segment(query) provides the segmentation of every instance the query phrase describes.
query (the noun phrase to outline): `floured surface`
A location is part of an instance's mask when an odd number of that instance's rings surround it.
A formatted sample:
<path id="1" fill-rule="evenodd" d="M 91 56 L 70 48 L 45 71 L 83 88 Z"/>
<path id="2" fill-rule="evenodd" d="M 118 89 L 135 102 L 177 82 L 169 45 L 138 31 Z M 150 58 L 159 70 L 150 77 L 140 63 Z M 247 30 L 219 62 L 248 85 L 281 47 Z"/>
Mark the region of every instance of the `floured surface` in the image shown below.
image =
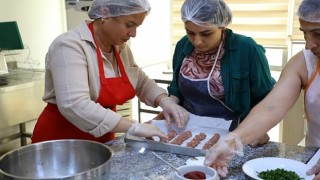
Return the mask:
<path id="1" fill-rule="evenodd" d="M 191 137 L 185 141 L 179 146 L 186 147 L 188 142 L 192 140 L 194 136 L 200 134 L 201 132 L 206 134 L 206 138 L 200 142 L 201 143 L 194 148 L 201 149 L 202 149 L 203 145 L 216 133 L 220 134 L 220 138 L 226 137 L 225 136 L 229 133 L 228 129 L 231 123 L 231 121 L 225 121 L 224 119 L 199 116 L 193 115 L 195 114 L 190 114 L 190 118 L 186 126 L 182 129 L 178 128 L 175 124 L 170 124 L 172 125 L 168 126 L 165 120 L 152 120 L 152 124 L 160 128 L 163 132 L 168 133 L 171 129 L 175 130 L 178 134 L 178 135 L 186 131 L 190 130 L 192 133 L 192 137 Z M 159 141 L 159 137 L 154 137 L 155 141 Z M 177 136 L 173 139 L 169 142 L 169 143 L 173 141 Z"/>

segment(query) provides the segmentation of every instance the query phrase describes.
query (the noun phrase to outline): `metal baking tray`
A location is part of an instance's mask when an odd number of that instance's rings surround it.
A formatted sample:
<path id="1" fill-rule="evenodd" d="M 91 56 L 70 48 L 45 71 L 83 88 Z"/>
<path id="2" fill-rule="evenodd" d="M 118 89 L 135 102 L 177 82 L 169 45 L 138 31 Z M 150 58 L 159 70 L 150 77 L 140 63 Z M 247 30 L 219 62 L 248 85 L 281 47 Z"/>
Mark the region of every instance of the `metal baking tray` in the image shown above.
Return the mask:
<path id="1" fill-rule="evenodd" d="M 171 153 L 184 155 L 196 157 L 197 156 L 205 156 L 206 152 L 205 150 L 193 148 L 179 146 L 179 145 L 165 143 L 153 140 L 151 140 L 134 136 L 132 136 L 126 135 L 124 139 L 125 143 L 129 146 L 137 148 L 143 148 L 151 150 L 167 152 Z"/>

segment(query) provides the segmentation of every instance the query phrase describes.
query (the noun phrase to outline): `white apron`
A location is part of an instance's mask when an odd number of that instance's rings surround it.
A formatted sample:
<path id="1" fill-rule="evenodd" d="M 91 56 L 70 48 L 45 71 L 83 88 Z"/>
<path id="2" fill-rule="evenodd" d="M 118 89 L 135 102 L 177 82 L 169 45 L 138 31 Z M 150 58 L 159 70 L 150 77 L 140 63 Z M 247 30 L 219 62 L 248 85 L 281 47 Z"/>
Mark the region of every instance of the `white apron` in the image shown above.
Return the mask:
<path id="1" fill-rule="evenodd" d="M 320 62 L 318 58 L 309 50 L 303 50 L 306 61 L 306 65 L 308 73 L 308 81 L 305 90 L 305 110 L 307 121 L 306 142 L 306 146 L 311 146 L 320 147 L 320 73 Z"/>

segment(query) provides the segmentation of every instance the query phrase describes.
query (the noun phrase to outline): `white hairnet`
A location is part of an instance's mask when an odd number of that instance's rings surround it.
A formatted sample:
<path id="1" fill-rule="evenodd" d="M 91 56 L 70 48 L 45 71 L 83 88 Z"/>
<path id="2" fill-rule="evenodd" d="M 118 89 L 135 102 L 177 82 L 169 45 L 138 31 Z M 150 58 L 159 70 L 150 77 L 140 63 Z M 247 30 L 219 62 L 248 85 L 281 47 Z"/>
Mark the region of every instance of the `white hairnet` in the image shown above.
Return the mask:
<path id="1" fill-rule="evenodd" d="M 182 6 L 181 11 L 181 18 L 183 22 L 191 21 L 192 22 L 198 25 L 203 26 L 211 26 L 211 25 L 219 27 L 225 27 L 232 22 L 232 15 L 231 11 L 224 1 L 222 0 L 185 0 L 185 1 Z"/>
<path id="2" fill-rule="evenodd" d="M 320 22 L 320 1 L 318 0 L 303 0 L 300 5 L 298 10 L 298 14 L 299 18 L 305 21 L 312 22 Z"/>
<path id="3" fill-rule="evenodd" d="M 124 15 L 129 15 L 134 14 L 145 13 L 143 12 L 149 13 L 151 8 L 149 3 L 148 0 L 94 0 L 88 11 L 88 15 L 90 19 L 96 19 L 101 18 L 114 17 Z"/>

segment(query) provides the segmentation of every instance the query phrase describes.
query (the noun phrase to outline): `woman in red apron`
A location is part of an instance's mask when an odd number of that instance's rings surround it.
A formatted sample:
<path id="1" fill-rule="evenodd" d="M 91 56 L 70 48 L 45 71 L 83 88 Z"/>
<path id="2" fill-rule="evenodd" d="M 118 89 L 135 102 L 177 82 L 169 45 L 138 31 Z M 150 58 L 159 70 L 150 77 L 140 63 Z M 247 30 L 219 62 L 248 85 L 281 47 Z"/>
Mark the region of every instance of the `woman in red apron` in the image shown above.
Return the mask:
<path id="1" fill-rule="evenodd" d="M 137 94 L 143 99 L 145 103 L 155 107 L 160 105 L 169 117 L 175 117 L 177 122 L 185 122 L 187 118 L 185 110 L 168 98 L 165 90 L 156 85 L 153 80 L 149 79 L 146 75 L 140 73 L 138 68 L 133 61 L 131 53 L 128 47 L 120 54 L 127 59 L 121 59 L 116 47 L 123 45 L 127 47 L 125 42 L 131 37 L 136 36 L 136 28 L 141 25 L 150 8 L 149 3 L 145 0 L 119 1 L 107 0 L 95 0 L 92 4 L 88 13 L 90 18 L 95 20 L 88 24 L 84 22 L 74 29 L 58 37 L 51 45 L 48 53 L 46 57 L 46 85 L 44 99 L 48 104 L 40 116 L 35 127 L 32 138 L 32 143 L 50 140 L 63 139 L 83 139 L 97 141 L 103 143 L 114 139 L 114 132 L 127 132 L 139 136 L 147 137 L 158 136 L 163 138 L 167 137 L 160 129 L 150 124 L 133 123 L 133 121 L 116 114 L 116 105 L 122 104 L 131 99 Z M 133 70 L 135 70 L 139 73 L 132 73 L 132 79 L 138 82 L 130 82 L 126 71 L 123 62 Z M 112 57 L 108 57 L 108 52 L 115 56 L 114 62 Z M 103 59 L 101 49 L 106 58 Z M 99 75 L 96 74 L 98 69 Z M 99 81 L 96 80 L 98 75 Z"/>
<path id="2" fill-rule="evenodd" d="M 32 141 L 33 143 L 42 141 L 46 140 L 63 139 L 81 139 L 94 140 L 100 142 L 106 142 L 111 140 L 115 137 L 113 132 L 110 132 L 101 137 L 97 138 L 90 134 L 86 132 L 82 131 L 72 124 L 59 112 L 57 105 L 49 103 L 41 115 L 37 123 L 37 126 L 33 134 Z M 99 69 L 100 79 L 100 91 L 99 96 L 96 102 L 105 108 L 109 108 L 116 112 L 116 104 L 122 104 L 128 100 L 132 99 L 135 95 L 135 92 L 126 74 L 121 60 L 119 54 L 113 46 L 113 48 L 116 58 L 120 70 L 121 76 L 116 78 L 105 78 L 104 73 L 103 62 L 101 54 L 100 49 L 96 43 L 97 48 L 96 49 Z M 93 23 L 90 23 L 88 26 L 94 38 Z M 38 132 L 38 130 L 43 130 L 43 132 Z M 42 126 L 43 128 L 39 127 Z"/>

